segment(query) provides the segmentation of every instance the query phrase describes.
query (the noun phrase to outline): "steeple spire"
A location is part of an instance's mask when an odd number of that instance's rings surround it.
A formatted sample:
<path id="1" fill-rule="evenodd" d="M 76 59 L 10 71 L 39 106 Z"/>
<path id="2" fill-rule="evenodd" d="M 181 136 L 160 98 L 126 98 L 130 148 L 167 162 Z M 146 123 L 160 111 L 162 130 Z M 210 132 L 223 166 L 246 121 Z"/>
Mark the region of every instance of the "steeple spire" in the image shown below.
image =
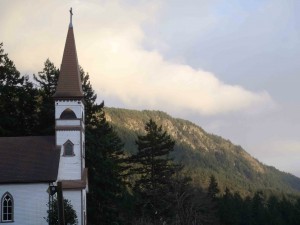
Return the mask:
<path id="1" fill-rule="evenodd" d="M 53 97 L 57 99 L 82 99 L 83 97 L 82 85 L 79 70 L 77 55 L 74 35 L 73 31 L 72 18 L 73 12 L 72 14 L 72 7 L 70 10 L 70 24 L 68 30 L 64 51 L 62 61 L 59 77 L 57 85 L 56 91 Z"/>

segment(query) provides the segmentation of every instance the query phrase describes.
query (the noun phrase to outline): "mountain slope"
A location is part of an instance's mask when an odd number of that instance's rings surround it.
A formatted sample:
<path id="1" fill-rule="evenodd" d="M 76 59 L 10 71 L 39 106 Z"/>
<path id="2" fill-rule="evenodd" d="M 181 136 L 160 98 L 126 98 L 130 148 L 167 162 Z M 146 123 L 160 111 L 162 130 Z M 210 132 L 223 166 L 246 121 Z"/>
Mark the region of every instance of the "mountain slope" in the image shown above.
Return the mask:
<path id="1" fill-rule="evenodd" d="M 282 172 L 273 167 L 264 165 L 254 158 L 239 146 L 235 145 L 219 136 L 207 133 L 200 127 L 186 120 L 173 118 L 164 112 L 158 111 L 150 111 L 146 110 L 142 111 L 111 108 L 106 108 L 106 118 L 116 130 L 125 144 L 125 150 L 130 153 L 136 152 L 135 140 L 138 134 L 144 133 L 144 125 L 151 117 L 158 125 L 162 125 L 163 129 L 167 131 L 176 142 L 175 151 L 173 157 L 178 161 L 185 165 L 185 170 L 192 178 L 195 183 L 202 186 L 206 186 L 210 175 L 214 174 L 218 180 L 220 186 L 223 190 L 227 187 L 234 191 L 239 191 L 242 195 L 246 195 L 258 190 L 263 190 L 268 193 L 282 193 L 300 194 L 300 179 L 290 174 Z"/>

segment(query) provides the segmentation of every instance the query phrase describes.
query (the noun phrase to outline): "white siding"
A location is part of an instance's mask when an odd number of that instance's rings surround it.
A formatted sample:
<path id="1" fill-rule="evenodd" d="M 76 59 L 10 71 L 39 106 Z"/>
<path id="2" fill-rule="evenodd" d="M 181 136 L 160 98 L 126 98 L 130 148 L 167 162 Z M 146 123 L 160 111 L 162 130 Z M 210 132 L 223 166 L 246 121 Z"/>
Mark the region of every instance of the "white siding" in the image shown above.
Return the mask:
<path id="1" fill-rule="evenodd" d="M 68 108 L 72 110 L 75 114 L 77 118 L 82 118 L 82 113 L 84 113 L 84 106 L 82 102 L 80 101 L 76 101 L 72 100 L 70 101 L 56 101 L 55 104 L 55 118 L 58 119 L 59 119 L 61 114 L 64 110 Z"/>
<path id="2" fill-rule="evenodd" d="M 63 195 L 64 195 L 64 199 L 68 199 L 73 207 L 73 208 L 76 212 L 77 217 L 78 221 L 78 224 L 81 225 L 82 223 L 82 191 L 80 190 L 64 190 Z"/>
<path id="3" fill-rule="evenodd" d="M 80 120 L 76 119 L 78 120 L 64 120 L 58 119 L 60 120 L 56 120 L 56 125 L 59 126 L 80 126 L 81 124 Z"/>
<path id="4" fill-rule="evenodd" d="M 59 165 L 58 180 L 72 180 L 81 179 L 82 171 L 82 160 L 81 153 L 82 155 L 81 148 L 81 131 L 57 131 L 56 133 L 57 145 L 61 145 L 61 155 Z M 63 156 L 64 152 L 63 146 L 69 139 L 74 145 L 74 156 Z"/>
<path id="5" fill-rule="evenodd" d="M 44 218 L 47 217 L 47 212 L 48 208 L 47 204 L 49 199 L 49 196 L 47 192 L 49 185 L 45 183 L 41 184 L 9 184 L 5 185 L 5 184 L 0 185 L 0 195 L 2 199 L 4 193 L 8 192 L 12 195 L 14 204 L 14 222 L 11 224 L 18 225 L 43 225 L 48 224 Z"/>

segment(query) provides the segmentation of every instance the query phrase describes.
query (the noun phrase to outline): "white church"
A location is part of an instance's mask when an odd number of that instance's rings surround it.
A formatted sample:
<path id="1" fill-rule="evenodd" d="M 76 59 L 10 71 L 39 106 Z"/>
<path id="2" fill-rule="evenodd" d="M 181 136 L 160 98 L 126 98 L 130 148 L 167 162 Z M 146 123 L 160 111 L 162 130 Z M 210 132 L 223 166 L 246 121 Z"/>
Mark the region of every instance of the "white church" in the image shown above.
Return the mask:
<path id="1" fill-rule="evenodd" d="M 54 96 L 55 104 L 55 136 L 0 137 L 0 198 L 1 202 L 0 209 L 0 223 L 11 223 L 17 225 L 44 225 L 48 223 L 46 222 L 49 199 L 50 201 L 49 186 L 57 186 L 57 182 L 61 182 L 62 186 L 64 199 L 68 199 L 76 212 L 79 225 L 86 225 L 86 194 L 88 190 L 87 175 L 87 170 L 85 167 L 85 115 L 82 88 L 72 23 L 72 11 L 70 11 L 71 15 L 61 66 L 58 83 Z"/>

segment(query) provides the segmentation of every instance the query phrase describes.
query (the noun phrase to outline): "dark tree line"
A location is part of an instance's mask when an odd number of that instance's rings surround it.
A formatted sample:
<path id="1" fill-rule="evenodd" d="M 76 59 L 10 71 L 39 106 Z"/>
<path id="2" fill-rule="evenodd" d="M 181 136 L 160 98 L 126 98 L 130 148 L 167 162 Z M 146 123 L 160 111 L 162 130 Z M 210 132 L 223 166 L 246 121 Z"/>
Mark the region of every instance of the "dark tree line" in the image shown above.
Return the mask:
<path id="1" fill-rule="evenodd" d="M 175 141 L 152 119 L 145 124 L 145 133 L 137 137 L 136 144 L 137 150 L 135 154 L 124 153 L 123 144 L 118 135 L 106 120 L 104 109 L 104 103 L 96 104 L 97 97 L 89 80 L 89 75 L 80 67 L 80 72 L 83 88 L 86 114 L 86 165 L 89 169 L 89 192 L 87 197 L 88 217 L 88 224 L 95 225 L 129 224 L 138 225 L 164 224 L 185 225 L 254 225 L 267 224 L 278 225 L 283 224 L 287 225 L 291 224 L 296 225 L 300 223 L 300 200 L 290 201 L 273 196 L 266 198 L 260 191 L 252 197 L 243 198 L 237 193 L 232 193 L 228 188 L 223 195 L 220 192 L 216 178 L 211 176 L 208 188 L 204 190 L 194 185 L 190 177 L 184 173 L 181 165 L 170 157 L 170 153 L 174 151 Z M 54 135 L 54 101 L 52 97 L 54 93 L 59 73 L 59 69 L 47 58 L 43 69 L 34 76 L 34 81 L 30 81 L 28 77 L 20 74 L 13 63 L 4 52 L 2 43 L 0 45 L 0 136 L 50 135 Z"/>
<path id="2" fill-rule="evenodd" d="M 37 96 L 37 90 L 29 80 L 28 76 L 21 76 L 19 72 L 16 68 L 12 60 L 9 59 L 7 54 L 5 54 L 3 49 L 3 45 L 4 44 L 0 43 L 0 116 L 0 136 L 10 136 L 31 135 L 36 133 L 37 114 L 32 112 L 35 112 L 37 100 L 34 96 Z"/>
<path id="3" fill-rule="evenodd" d="M 224 195 L 219 198 L 219 213 L 220 219 L 222 224 L 227 225 L 263 225 L 267 224 L 278 225 L 296 225 L 300 224 L 300 199 L 295 199 L 294 201 L 288 200 L 284 197 L 279 197 L 273 195 L 269 197 L 265 197 L 262 192 L 256 192 L 253 197 L 247 197 L 243 199 L 238 193 L 231 193 L 229 189 L 226 189 Z"/>

